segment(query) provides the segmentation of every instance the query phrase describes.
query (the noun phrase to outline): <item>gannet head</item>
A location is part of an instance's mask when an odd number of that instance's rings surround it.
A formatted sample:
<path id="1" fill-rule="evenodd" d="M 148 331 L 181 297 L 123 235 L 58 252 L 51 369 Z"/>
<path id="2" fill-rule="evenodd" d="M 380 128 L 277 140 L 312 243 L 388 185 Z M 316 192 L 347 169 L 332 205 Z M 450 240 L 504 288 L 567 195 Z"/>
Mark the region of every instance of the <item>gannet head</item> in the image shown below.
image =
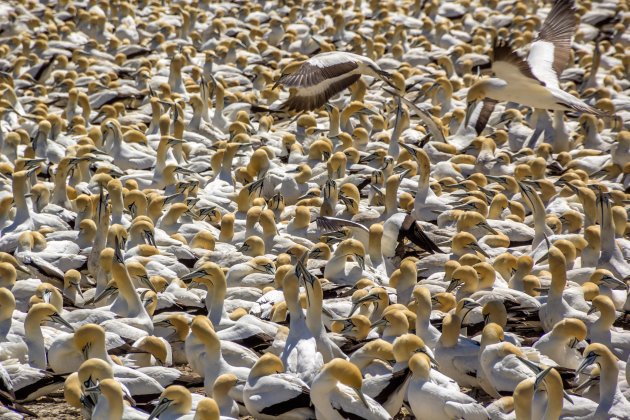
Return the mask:
<path id="1" fill-rule="evenodd" d="M 376 339 L 365 344 L 360 350 L 363 355 L 375 359 L 379 359 L 385 361 L 389 361 L 394 360 L 393 345 L 381 339 Z M 364 317 L 366 320 L 368 319 Z"/>
<path id="2" fill-rule="evenodd" d="M 372 303 L 376 302 L 381 303 L 385 305 L 389 302 L 389 297 L 387 292 L 384 288 L 380 287 L 373 287 L 369 292 L 365 293 L 365 289 L 358 290 L 354 293 L 352 297 L 353 302 L 353 306 L 350 313 L 354 313 L 358 307 L 362 304 L 367 303 Z M 355 300 L 355 296 L 358 298 Z"/>
<path id="3" fill-rule="evenodd" d="M 495 344 L 502 342 L 505 338 L 503 328 L 499 324 L 493 323 L 488 323 L 484 328 L 482 332 L 482 336 L 481 341 L 482 345 Z"/>
<path id="4" fill-rule="evenodd" d="M 431 294 L 429 290 L 426 286 L 418 285 L 414 287 L 412 293 L 413 299 L 417 305 L 416 310 L 426 314 L 431 312 L 432 304 Z"/>
<path id="5" fill-rule="evenodd" d="M 503 302 L 497 299 L 498 300 L 492 300 L 488 302 L 483 306 L 482 310 L 482 314 L 484 318 L 484 323 L 489 325 L 489 323 L 493 323 L 498 325 L 504 328 L 507 322 L 507 311 Z"/>
<path id="6" fill-rule="evenodd" d="M 12 316 L 14 309 L 15 311 L 16 303 L 15 298 L 12 292 L 8 289 L 3 287 L 4 288 L 0 288 L 0 319 L 8 319 Z"/>
<path id="7" fill-rule="evenodd" d="M 158 337 L 152 336 L 145 336 L 141 341 L 136 347 L 149 353 L 155 358 L 159 365 L 163 366 L 167 366 L 167 362 L 168 352 L 167 345 L 163 339 Z"/>
<path id="8" fill-rule="evenodd" d="M 81 352 L 86 360 L 89 358 L 89 351 L 91 347 L 96 347 L 100 348 L 105 346 L 105 331 L 101 326 L 94 324 L 84 324 L 76 330 L 73 338 L 73 342 L 76 349 Z"/>
<path id="9" fill-rule="evenodd" d="M 208 250 L 214 250 L 216 245 L 216 240 L 213 234 L 210 231 L 202 230 L 195 235 L 190 243 L 190 247 L 194 249 L 195 248 L 203 249 Z"/>
<path id="10" fill-rule="evenodd" d="M 146 290 L 143 291 L 140 295 L 140 299 L 142 304 L 149 316 L 153 316 L 158 304 L 158 298 L 157 293 L 152 290 Z M 164 280 L 165 285 L 161 285 L 153 280 L 157 277 L 153 277 L 151 283 L 154 287 L 162 292 L 167 288 L 168 282 Z M 158 285 L 158 287 L 155 287 L 154 283 Z M 160 276 L 156 278 L 161 278 Z"/>
<path id="11" fill-rule="evenodd" d="M 264 255 L 265 251 L 265 245 L 263 240 L 259 236 L 253 235 L 245 239 L 245 240 L 241 246 L 237 248 L 237 252 L 241 252 L 245 255 L 252 257 Z"/>
<path id="12" fill-rule="evenodd" d="M 113 410 L 119 410 L 121 416 L 123 411 L 123 402 L 124 394 L 120 383 L 114 379 L 104 379 L 96 384 L 95 386 L 85 389 L 85 393 L 94 393 L 99 394 L 103 397 L 106 398 L 109 403 L 110 408 Z M 118 415 L 112 411 L 111 414 Z"/>
<path id="13" fill-rule="evenodd" d="M 35 303 L 30 309 L 28 313 L 24 324 L 29 323 L 29 320 L 33 320 L 40 325 L 44 322 L 48 321 L 57 323 L 66 327 L 73 331 L 75 330 L 68 322 L 59 315 L 56 308 L 52 304 L 46 303 Z"/>
<path id="14" fill-rule="evenodd" d="M 189 324 L 187 319 L 184 315 L 180 314 L 172 314 L 163 320 L 155 323 L 154 324 L 155 327 L 171 328 L 175 330 L 175 333 L 179 340 L 183 341 L 188 335 L 190 329 Z"/>
<path id="15" fill-rule="evenodd" d="M 113 368 L 109 363 L 103 360 L 95 358 L 91 358 L 83 362 L 79 368 L 78 373 L 78 379 L 80 384 L 83 389 L 90 388 L 94 386 L 105 379 L 113 379 Z"/>
<path id="16" fill-rule="evenodd" d="M 377 326 L 384 325 L 386 330 L 392 333 L 391 335 L 399 335 L 408 332 L 409 328 L 409 321 L 405 313 L 401 311 L 394 311 L 390 311 L 384 312 L 383 317 L 380 321 L 375 322 L 370 326 L 373 328 Z"/>
<path id="17" fill-rule="evenodd" d="M 192 397 L 190 391 L 181 385 L 171 385 L 164 390 L 158 399 L 158 403 L 148 417 L 149 420 L 157 418 L 170 406 L 175 413 L 183 415 L 188 414 L 192 407 Z"/>
<path id="18" fill-rule="evenodd" d="M 451 293 L 444 292 L 440 292 L 435 294 L 431 299 L 432 304 L 436 310 L 443 312 L 448 312 L 453 309 L 455 309 L 457 304 L 455 296 Z"/>
<path id="19" fill-rule="evenodd" d="M 258 378 L 264 376 L 271 375 L 284 372 L 285 368 L 280 358 L 272 353 L 265 353 L 260 357 L 252 368 L 250 374 L 250 378 Z M 233 383 L 233 387 L 236 383 L 237 379 L 235 375 L 230 375 L 234 378 L 227 378 Z"/>
<path id="20" fill-rule="evenodd" d="M 156 292 L 155 286 L 151 282 L 148 275 L 147 271 L 143 264 L 138 261 L 129 261 L 126 265 L 129 275 L 133 278 L 139 279 L 142 286 L 147 288 L 155 292 Z"/>
<path id="21" fill-rule="evenodd" d="M 79 296 L 83 297 L 83 292 L 81 289 L 81 274 L 76 270 L 67 270 L 63 277 L 63 286 L 64 290 L 68 290 L 75 289 L 79 295 Z"/>
<path id="22" fill-rule="evenodd" d="M 209 398 L 204 398 L 198 402 L 196 414 L 200 418 L 211 420 L 220 420 L 220 413 L 219 408 L 217 404 L 213 399 Z"/>
<path id="23" fill-rule="evenodd" d="M 80 409 L 84 407 L 83 400 L 83 393 L 77 372 L 74 372 L 67 377 L 64 384 L 64 400 L 73 407 Z"/>
<path id="24" fill-rule="evenodd" d="M 582 373 L 585 369 L 593 364 L 598 363 L 602 370 L 610 367 L 614 367 L 618 359 L 604 344 L 598 343 L 592 343 L 584 350 L 583 355 L 584 358 L 576 370 L 576 373 Z"/>
<path id="25" fill-rule="evenodd" d="M 59 311 L 63 311 L 63 297 L 60 291 L 54 286 L 48 283 L 42 283 L 37 286 L 34 296 L 38 297 L 43 302 L 52 304 Z"/>
<path id="26" fill-rule="evenodd" d="M 262 273 L 274 275 L 276 270 L 274 264 L 270 259 L 265 257 L 260 256 L 256 257 L 246 263 L 252 268 L 253 271 L 262 272 Z"/>
<path id="27" fill-rule="evenodd" d="M 501 342 L 500 348 L 499 355 L 505 357 L 511 354 L 517 356 L 521 358 L 526 359 L 526 357 L 522 351 L 522 350 L 517 347 L 511 343 L 507 342 L 503 342 L 502 344 Z"/>
<path id="28" fill-rule="evenodd" d="M 212 283 L 217 283 L 221 282 L 225 285 L 225 274 L 221 267 L 215 263 L 207 261 L 200 265 L 197 269 L 181 277 L 180 280 L 187 282 L 191 280 L 198 281 L 204 281 Z"/>
<path id="29" fill-rule="evenodd" d="M 590 310 L 589 308 L 588 314 L 596 312 L 600 312 L 601 315 L 608 318 L 615 318 L 615 307 L 613 302 L 608 296 L 602 295 L 597 295 L 592 300 L 592 306 Z"/>
<path id="30" fill-rule="evenodd" d="M 18 238 L 18 249 L 22 251 L 29 251 L 33 250 L 35 244 L 34 241 L 34 237 L 32 232 L 30 231 L 26 231 L 22 233 L 21 233 Z"/>
<path id="31" fill-rule="evenodd" d="M 553 327 L 552 334 L 557 334 L 563 338 L 571 339 L 570 342 L 571 347 L 575 347 L 579 342 L 585 340 L 587 335 L 587 328 L 583 321 L 573 318 L 566 318 L 559 322 Z"/>
<path id="32" fill-rule="evenodd" d="M 220 348 L 220 341 L 214 330 L 212 323 L 206 316 L 198 315 L 193 320 L 190 328 L 193 335 L 204 344 L 204 346 L 210 350 L 209 354 L 214 355 L 219 355 L 221 351 Z"/>
<path id="33" fill-rule="evenodd" d="M 349 318 L 336 320 L 332 322 L 331 328 L 334 332 L 342 334 L 347 334 L 356 337 L 360 339 L 366 337 L 371 329 L 371 324 L 368 318 L 362 315 L 354 315 Z"/>
<path id="34" fill-rule="evenodd" d="M 428 355 L 424 353 L 415 353 L 409 360 L 409 367 L 413 375 L 417 377 L 428 379 L 431 369 L 431 361 Z"/>
<path id="35" fill-rule="evenodd" d="M 263 229 L 265 235 L 271 234 L 275 234 L 278 232 L 274 214 L 271 209 L 267 208 L 261 212 L 259 219 L 259 223 Z"/>
<path id="36" fill-rule="evenodd" d="M 566 259 L 561 250 L 554 246 L 550 247 L 548 252 L 549 266 L 549 270 L 553 273 L 559 270 L 566 270 Z"/>
<path id="37" fill-rule="evenodd" d="M 362 243 L 355 239 L 346 239 L 339 244 L 335 252 L 336 255 L 342 255 L 351 256 L 355 258 L 358 265 L 364 270 L 365 264 L 365 249 Z"/>
<path id="38" fill-rule="evenodd" d="M 7 262 L 0 262 L 0 279 L 2 279 L 2 286 L 11 288 L 15 284 L 17 277 L 17 272 L 15 268 L 11 263 Z"/>
<path id="39" fill-rule="evenodd" d="M 627 290 L 628 288 L 627 284 L 623 281 L 615 277 L 609 270 L 603 269 L 597 269 L 590 277 L 589 281 L 594 283 L 599 286 L 603 284 L 613 289 L 622 290 Z M 556 243 L 553 244 L 556 245 Z"/>
<path id="40" fill-rule="evenodd" d="M 360 370 L 352 363 L 343 359 L 337 358 L 324 365 L 320 374 L 320 375 L 327 374 L 333 377 L 343 384 L 353 389 L 364 404 L 368 406 L 367 401 L 361 389 L 363 379 Z"/>
<path id="41" fill-rule="evenodd" d="M 478 281 L 478 277 L 477 273 L 473 267 L 467 266 L 461 266 L 455 269 L 451 277 L 451 281 L 448 286 L 446 292 L 451 292 L 456 289 L 459 285 L 463 285 L 473 287 L 477 285 Z"/>
<path id="42" fill-rule="evenodd" d="M 488 258 L 488 254 L 480 247 L 473 235 L 467 232 L 459 232 L 453 237 L 452 241 L 452 245 L 453 253 L 460 254 L 467 250 L 478 252 L 487 258 Z"/>
<path id="43" fill-rule="evenodd" d="M 428 350 L 423 340 L 415 334 L 405 333 L 396 338 L 393 344 L 392 351 L 396 362 L 401 363 L 407 362 L 415 354 L 420 352 L 426 354 Z"/>

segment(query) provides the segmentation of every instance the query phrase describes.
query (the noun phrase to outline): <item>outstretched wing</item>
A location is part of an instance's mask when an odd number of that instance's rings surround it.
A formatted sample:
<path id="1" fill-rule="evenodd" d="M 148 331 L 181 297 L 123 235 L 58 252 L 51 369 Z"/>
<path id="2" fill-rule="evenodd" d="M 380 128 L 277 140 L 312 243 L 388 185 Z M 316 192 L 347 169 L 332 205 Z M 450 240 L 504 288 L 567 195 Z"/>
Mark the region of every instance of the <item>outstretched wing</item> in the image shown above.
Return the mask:
<path id="1" fill-rule="evenodd" d="M 535 74 L 539 80 L 544 80 L 548 86 L 558 86 L 560 76 L 567 66 L 570 58 L 571 40 L 576 28 L 577 24 L 576 12 L 574 8 L 574 0 L 556 0 L 544 23 L 538 36 L 535 41 L 531 45 L 527 61 Z"/>
<path id="2" fill-rule="evenodd" d="M 534 74 L 529 63 L 518 55 L 505 41 L 496 39 L 494 43 L 493 48 L 493 53 L 492 70 L 496 75 L 497 77 L 506 81 L 515 81 L 524 78 L 531 79 L 545 86 L 545 83 L 539 80 Z"/>

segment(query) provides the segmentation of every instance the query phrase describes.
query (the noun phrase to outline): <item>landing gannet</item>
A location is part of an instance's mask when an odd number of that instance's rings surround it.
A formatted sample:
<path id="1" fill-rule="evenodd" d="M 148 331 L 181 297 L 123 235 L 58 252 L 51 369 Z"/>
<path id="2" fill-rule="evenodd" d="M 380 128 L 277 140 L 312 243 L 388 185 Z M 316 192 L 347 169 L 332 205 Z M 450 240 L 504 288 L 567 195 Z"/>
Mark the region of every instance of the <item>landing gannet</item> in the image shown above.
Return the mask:
<path id="1" fill-rule="evenodd" d="M 479 81 L 469 89 L 467 96 L 468 106 L 466 125 L 477 101 L 488 97 L 500 101 L 511 101 L 544 110 L 571 111 L 591 113 L 600 116 L 607 115 L 560 89 L 559 79 L 570 58 L 571 39 L 577 24 L 573 0 L 556 0 L 537 38 L 530 47 L 530 51 L 526 60 L 522 59 L 509 47 L 503 44 L 494 44 L 494 57 L 492 69 L 498 77 Z"/>
<path id="2" fill-rule="evenodd" d="M 290 88 L 296 88 L 296 92 L 284 103 L 281 107 L 290 110 L 307 111 L 317 109 L 326 103 L 330 98 L 356 82 L 362 74 L 368 75 L 384 81 L 391 86 L 391 75 L 382 69 L 372 59 L 348 52 L 330 52 L 319 54 L 308 59 L 292 74 L 282 74 L 275 84 L 274 88 L 280 84 Z"/>

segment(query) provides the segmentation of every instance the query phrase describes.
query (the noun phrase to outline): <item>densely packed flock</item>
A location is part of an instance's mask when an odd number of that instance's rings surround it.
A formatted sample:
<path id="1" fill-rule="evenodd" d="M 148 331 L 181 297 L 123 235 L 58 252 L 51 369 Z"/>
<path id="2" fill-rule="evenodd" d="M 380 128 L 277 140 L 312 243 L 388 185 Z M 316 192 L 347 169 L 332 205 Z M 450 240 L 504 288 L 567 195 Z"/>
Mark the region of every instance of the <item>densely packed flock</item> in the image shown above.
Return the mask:
<path id="1" fill-rule="evenodd" d="M 39 415 L 30 402 L 62 391 L 66 402 L 88 419 L 223 419 L 250 416 L 256 419 L 488 419 L 630 419 L 629 242 L 630 142 L 630 10 L 623 0 L 462 0 L 340 1 L 8 0 L 0 3 L 0 399 L 3 420 Z"/>

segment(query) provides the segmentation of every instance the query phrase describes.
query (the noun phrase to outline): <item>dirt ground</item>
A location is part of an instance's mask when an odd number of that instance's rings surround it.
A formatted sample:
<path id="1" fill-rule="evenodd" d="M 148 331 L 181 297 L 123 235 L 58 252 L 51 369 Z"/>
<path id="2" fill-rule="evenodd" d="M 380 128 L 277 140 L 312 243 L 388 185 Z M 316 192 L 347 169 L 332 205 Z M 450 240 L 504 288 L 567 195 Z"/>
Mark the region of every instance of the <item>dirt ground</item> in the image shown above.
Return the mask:
<path id="1" fill-rule="evenodd" d="M 23 404 L 27 408 L 38 414 L 40 419 L 61 420 L 77 419 L 81 418 L 80 411 L 79 409 L 75 409 L 65 402 L 63 395 L 63 391 L 60 391 L 32 402 Z"/>

